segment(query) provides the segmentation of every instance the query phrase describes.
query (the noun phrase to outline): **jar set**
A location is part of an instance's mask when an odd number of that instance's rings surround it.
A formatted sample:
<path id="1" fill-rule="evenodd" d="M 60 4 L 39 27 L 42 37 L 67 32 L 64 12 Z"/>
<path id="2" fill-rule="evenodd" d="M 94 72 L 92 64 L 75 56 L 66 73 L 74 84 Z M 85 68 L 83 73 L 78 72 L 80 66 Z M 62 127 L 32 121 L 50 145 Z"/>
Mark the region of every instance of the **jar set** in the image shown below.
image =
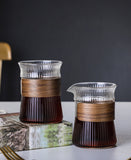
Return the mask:
<path id="1" fill-rule="evenodd" d="M 116 136 L 114 123 L 115 115 L 115 99 L 114 94 L 116 87 L 116 85 L 112 83 L 100 82 L 85 82 L 81 83 L 77 83 L 69 87 L 67 91 L 74 94 L 75 108 L 76 112 L 75 117 L 73 136 L 72 140 L 73 144 L 79 147 L 90 147 L 94 148 L 107 147 L 112 147 L 116 145 Z M 32 61 L 23 61 L 19 62 L 20 69 L 21 83 L 21 99 L 20 120 L 25 123 L 58 123 L 62 122 L 63 117 L 61 103 L 60 91 L 61 77 L 60 70 L 62 65 L 62 61 L 50 60 L 36 60 Z"/>

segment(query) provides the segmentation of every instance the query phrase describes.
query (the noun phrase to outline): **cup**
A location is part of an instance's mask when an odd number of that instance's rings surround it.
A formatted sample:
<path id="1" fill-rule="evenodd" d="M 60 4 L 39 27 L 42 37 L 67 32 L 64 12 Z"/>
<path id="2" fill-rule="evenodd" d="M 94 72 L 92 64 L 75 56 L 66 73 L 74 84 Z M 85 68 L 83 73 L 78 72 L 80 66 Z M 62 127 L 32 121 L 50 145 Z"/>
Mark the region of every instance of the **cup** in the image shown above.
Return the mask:
<path id="1" fill-rule="evenodd" d="M 20 115 L 20 119 L 22 122 L 39 123 L 56 123 L 61 122 L 63 117 L 61 104 L 60 89 L 61 76 L 60 71 L 62 65 L 62 61 L 52 60 L 34 60 L 30 61 L 22 61 L 18 63 L 20 67 L 21 85 L 21 104 Z"/>

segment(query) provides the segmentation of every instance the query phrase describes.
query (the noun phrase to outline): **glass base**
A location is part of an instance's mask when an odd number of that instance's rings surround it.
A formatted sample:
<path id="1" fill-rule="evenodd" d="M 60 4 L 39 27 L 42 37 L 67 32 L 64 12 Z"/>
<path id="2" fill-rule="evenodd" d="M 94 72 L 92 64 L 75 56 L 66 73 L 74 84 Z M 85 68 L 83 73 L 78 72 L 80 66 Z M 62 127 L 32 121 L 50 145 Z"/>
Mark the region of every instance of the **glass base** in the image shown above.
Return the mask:
<path id="1" fill-rule="evenodd" d="M 62 111 L 61 104 L 60 96 L 55 96 L 57 97 L 46 97 L 42 98 L 26 97 L 22 97 L 21 102 L 20 119 L 22 122 L 33 123 L 58 123 L 62 121 L 63 117 Z"/>
<path id="2" fill-rule="evenodd" d="M 73 144 L 79 147 L 90 148 L 104 148 L 115 147 L 117 141 L 116 136 L 114 124 L 114 121 L 108 122 L 89 122 L 79 121 L 76 117 L 75 122 L 73 136 Z"/>

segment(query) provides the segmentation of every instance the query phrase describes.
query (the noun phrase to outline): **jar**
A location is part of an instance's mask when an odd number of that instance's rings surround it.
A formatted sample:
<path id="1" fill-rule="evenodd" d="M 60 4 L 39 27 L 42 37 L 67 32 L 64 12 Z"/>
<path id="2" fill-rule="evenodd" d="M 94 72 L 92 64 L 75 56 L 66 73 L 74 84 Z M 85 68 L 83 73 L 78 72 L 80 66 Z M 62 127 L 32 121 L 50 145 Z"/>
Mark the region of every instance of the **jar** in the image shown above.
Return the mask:
<path id="1" fill-rule="evenodd" d="M 60 70 L 62 63 L 61 61 L 53 60 L 33 60 L 31 61 L 22 61 L 18 63 L 20 67 L 21 85 L 21 104 L 20 115 L 20 119 L 22 122 L 41 123 L 56 123 L 61 122 L 63 117 L 61 104 L 60 91 L 60 82 L 61 77 Z"/>
<path id="2" fill-rule="evenodd" d="M 114 123 L 115 115 L 115 102 L 114 93 L 116 88 L 116 84 L 103 82 L 85 82 L 81 83 L 78 83 L 71 86 L 67 91 L 73 93 L 76 106 L 76 114 L 74 127 L 73 136 L 73 144 L 80 147 L 111 147 L 115 146 L 117 141 L 116 136 Z"/>

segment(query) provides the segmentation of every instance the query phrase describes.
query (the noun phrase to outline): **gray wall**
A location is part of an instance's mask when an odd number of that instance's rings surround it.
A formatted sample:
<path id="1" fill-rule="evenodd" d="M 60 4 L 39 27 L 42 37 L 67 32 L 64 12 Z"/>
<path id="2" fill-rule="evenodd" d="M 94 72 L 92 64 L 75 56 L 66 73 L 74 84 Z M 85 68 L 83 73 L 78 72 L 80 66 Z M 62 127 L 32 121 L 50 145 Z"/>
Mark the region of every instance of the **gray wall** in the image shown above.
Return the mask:
<path id="1" fill-rule="evenodd" d="M 4 62 L 3 67 L 2 87 L 1 90 L 0 100 L 20 100 L 19 70 L 17 62 L 21 60 L 34 59 L 58 59 L 63 61 L 62 74 L 62 100 L 72 100 L 72 95 L 66 92 L 66 90 L 71 84 L 82 81 L 107 81 L 116 83 L 118 86 L 116 94 L 117 100 L 124 101 L 131 101 L 131 84 L 130 86 L 131 78 L 131 0 L 116 1 L 86 0 L 85 1 L 81 0 L 69 0 L 65 1 L 61 0 L 19 0 L 0 0 L 0 41 L 6 41 L 11 45 L 12 49 L 13 60 L 9 62 Z"/>

